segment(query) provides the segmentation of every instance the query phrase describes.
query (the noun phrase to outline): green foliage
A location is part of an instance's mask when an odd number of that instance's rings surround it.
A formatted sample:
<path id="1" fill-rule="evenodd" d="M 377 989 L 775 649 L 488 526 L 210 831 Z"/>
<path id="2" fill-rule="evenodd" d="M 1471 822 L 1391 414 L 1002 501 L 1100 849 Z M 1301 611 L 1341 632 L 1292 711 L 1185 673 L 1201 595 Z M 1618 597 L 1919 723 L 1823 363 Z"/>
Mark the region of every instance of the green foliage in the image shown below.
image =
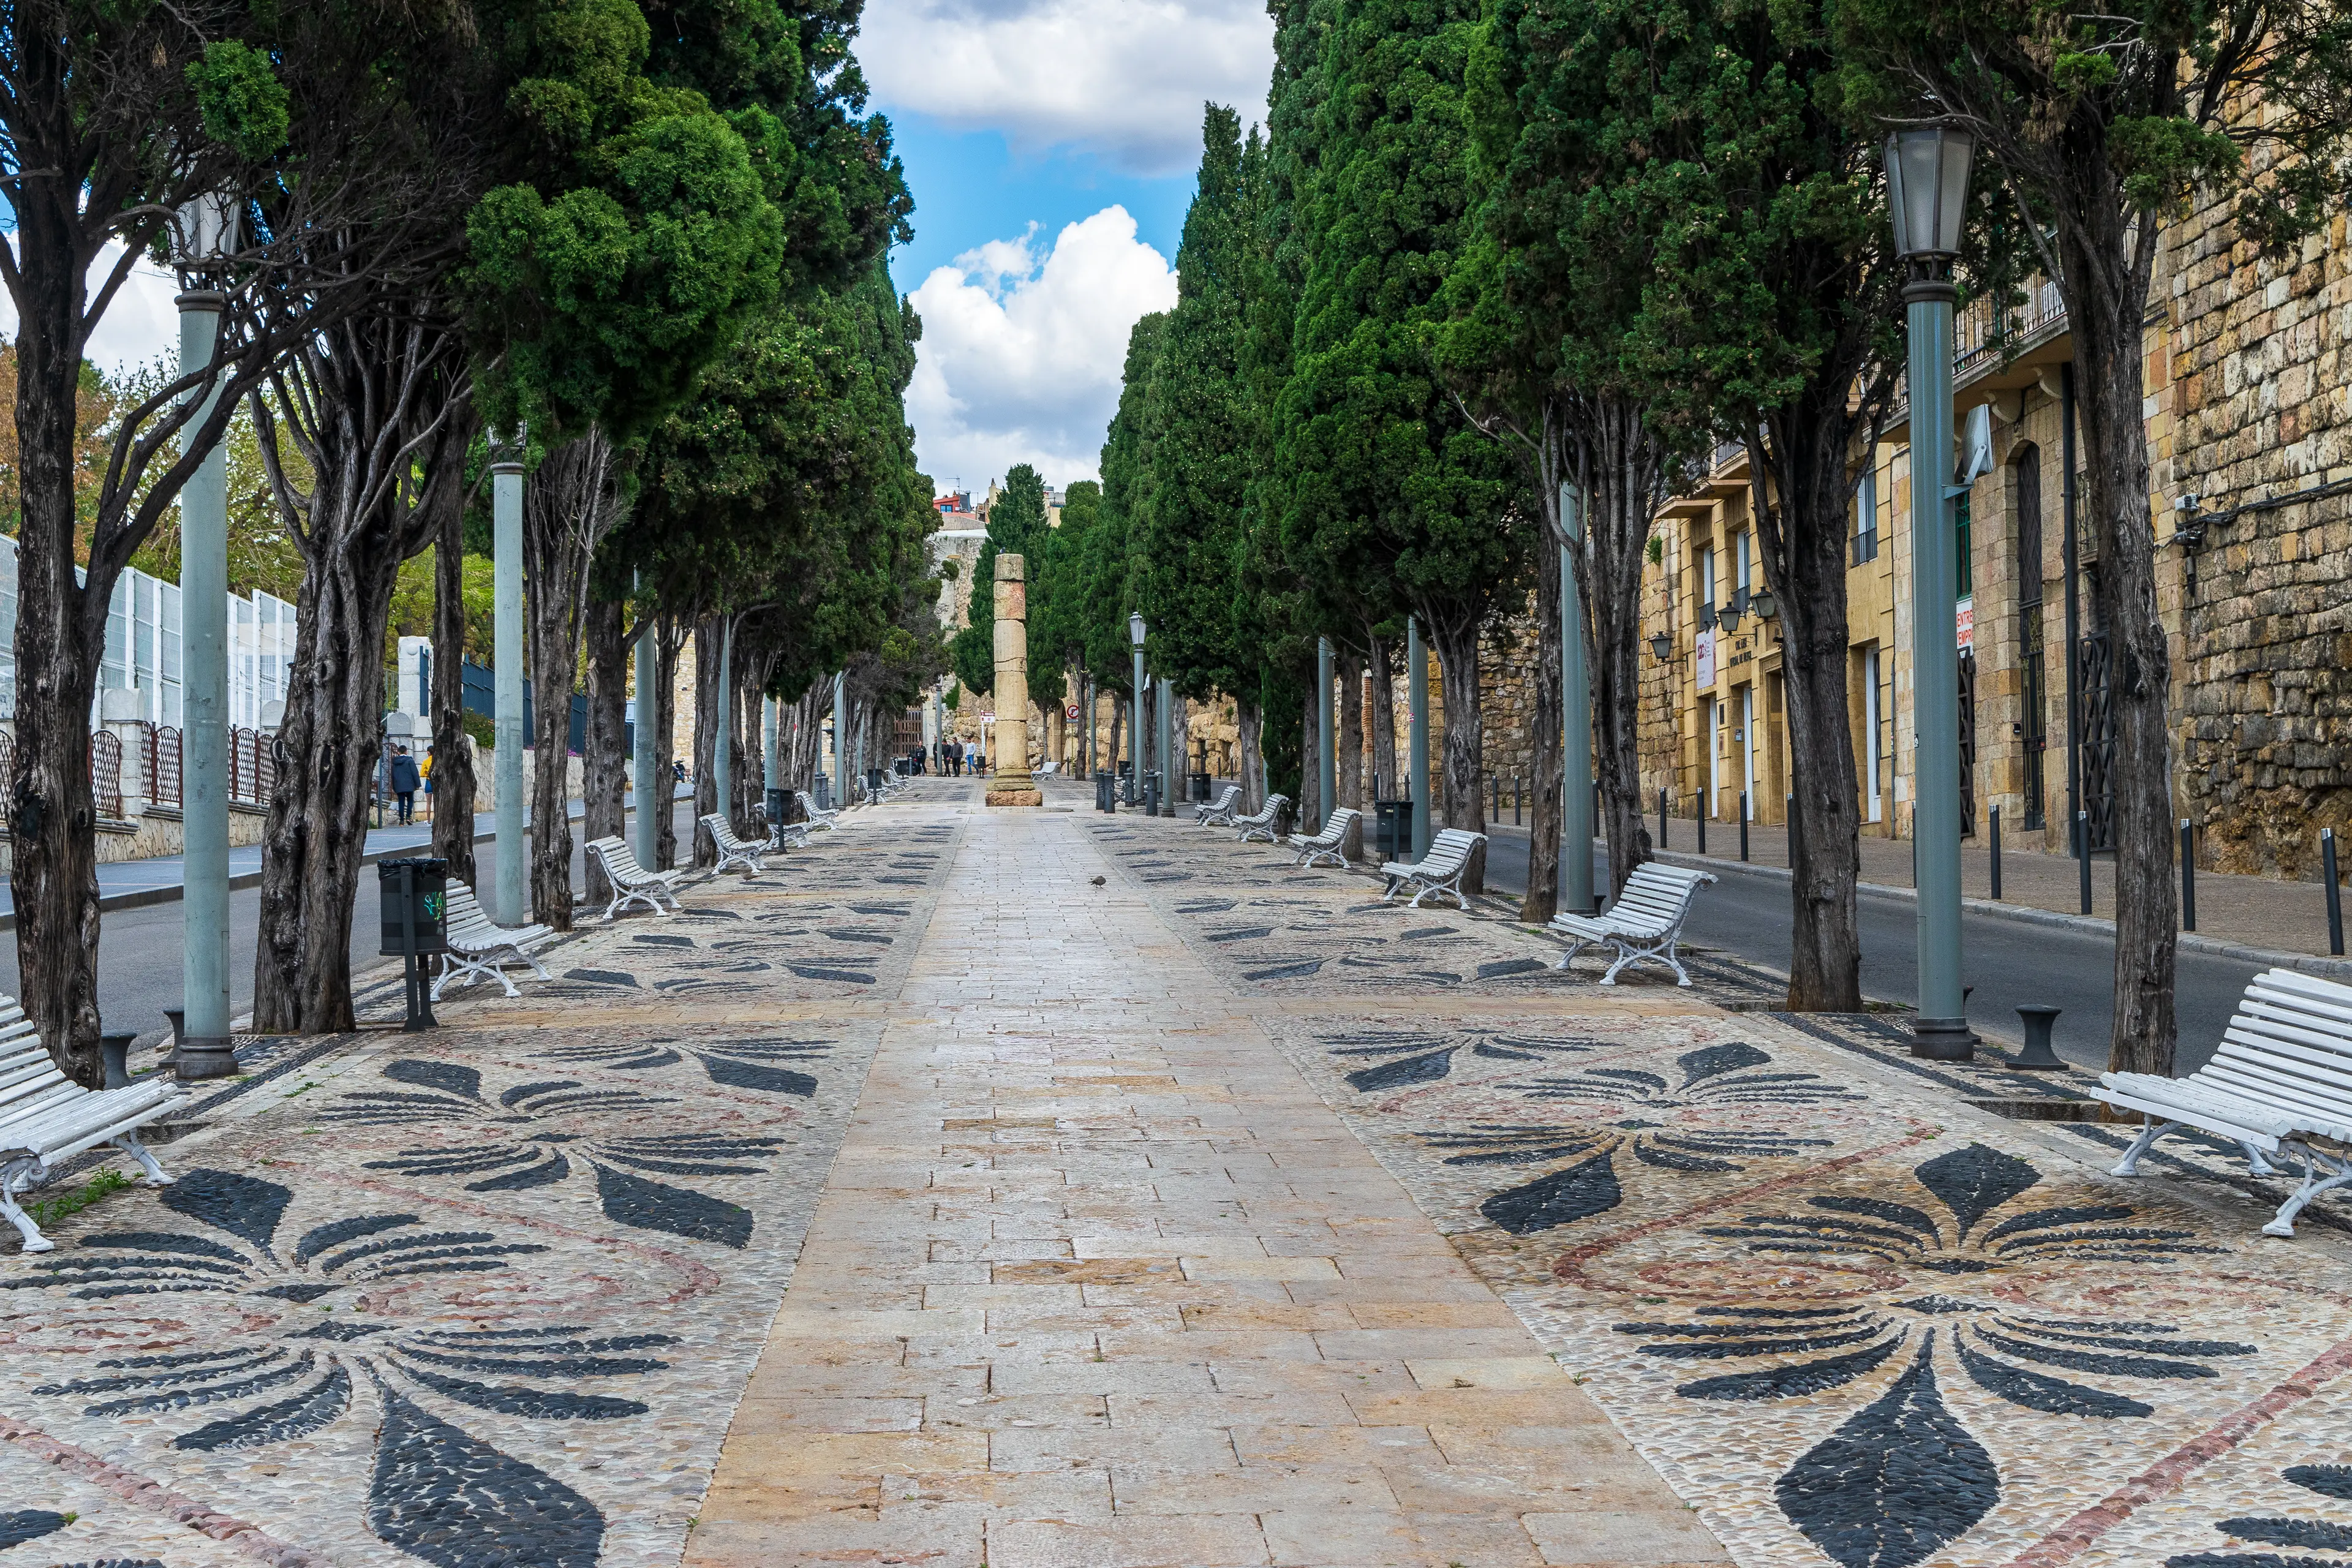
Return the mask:
<path id="1" fill-rule="evenodd" d="M 1059 527 L 1045 531 L 1029 559 L 1028 642 L 1032 670 L 1058 670 L 1084 658 L 1087 628 L 1087 563 L 1093 532 L 1101 516 L 1101 486 L 1097 480 L 1077 481 L 1067 487 Z"/>
<path id="2" fill-rule="evenodd" d="M 1303 249 L 1291 371 L 1279 396 L 1273 469 L 1287 477 L 1287 492 L 1272 500 L 1281 557 L 1296 575 L 1378 608 L 1402 598 L 1440 630 L 1475 625 L 1493 596 L 1517 581 L 1527 544 L 1530 500 L 1507 456 L 1465 420 L 1427 356 L 1423 335 L 1446 314 L 1442 293 L 1451 266 L 1474 237 L 1463 89 L 1475 22 L 1468 0 L 1371 0 L 1315 15 L 1322 31 L 1313 74 L 1313 162 L 1299 161 L 1290 224 Z"/>
<path id="3" fill-rule="evenodd" d="M 194 92 L 205 133 L 251 163 L 265 161 L 285 145 L 290 126 L 289 94 L 264 55 L 236 38 L 207 42 L 200 58 L 188 63 L 185 75 Z"/>
<path id="4" fill-rule="evenodd" d="M 133 1184 L 126 1174 L 115 1169 L 103 1169 L 95 1173 L 81 1185 L 51 1198 L 26 1203 L 24 1206 L 37 1226 L 47 1228 L 97 1204 L 111 1194 L 130 1188 Z"/>
<path id="5" fill-rule="evenodd" d="M 1171 317 L 1164 311 L 1144 315 L 1130 331 L 1120 397 L 1101 453 L 1101 498 L 1097 521 L 1087 532 L 1083 564 L 1086 664 L 1106 691 L 1129 694 L 1132 683 L 1129 616 L 1139 605 L 1131 581 L 1138 512 L 1148 504 L 1156 424 L 1150 386 Z"/>

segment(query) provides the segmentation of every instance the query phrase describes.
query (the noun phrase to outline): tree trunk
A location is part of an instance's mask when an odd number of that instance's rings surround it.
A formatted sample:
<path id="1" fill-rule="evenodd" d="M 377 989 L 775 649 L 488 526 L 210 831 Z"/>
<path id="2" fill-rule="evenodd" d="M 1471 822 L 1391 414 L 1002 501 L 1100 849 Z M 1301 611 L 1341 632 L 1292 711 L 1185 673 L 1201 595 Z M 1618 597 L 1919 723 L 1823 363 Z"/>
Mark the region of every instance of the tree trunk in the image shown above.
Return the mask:
<path id="1" fill-rule="evenodd" d="M 624 606 L 618 600 L 590 599 L 583 620 L 588 673 L 588 712 L 583 752 L 583 837 L 589 840 L 625 835 L 629 752 L 626 710 L 630 645 L 624 636 Z M 612 894 L 599 865 L 591 858 L 586 868 L 586 899 L 591 907 L 608 903 Z M 638 809 L 650 809 L 659 791 L 649 787 Z"/>
<path id="2" fill-rule="evenodd" d="M 1377 798 L 1398 799 L 1404 794 L 1402 784 L 1402 767 L 1398 754 L 1391 647 L 1381 638 L 1370 638 L 1371 767 L 1373 790 Z"/>
<path id="3" fill-rule="evenodd" d="M 1589 497 L 1581 542 L 1569 542 L 1580 589 L 1595 716 L 1595 766 L 1601 786 L 1612 900 L 1634 869 L 1654 855 L 1643 818 L 1638 757 L 1640 597 L 1642 565 L 1652 521 L 1664 499 L 1664 458 L 1637 406 L 1598 399 L 1584 407 L 1581 437 L 1588 460 Z"/>
<path id="4" fill-rule="evenodd" d="M 1548 923 L 1558 911 L 1559 868 L 1563 847 L 1565 788 L 1564 703 L 1561 668 L 1563 647 L 1559 571 L 1553 550 L 1538 551 L 1535 610 L 1538 632 L 1534 685 L 1530 832 L 1527 879 L 1519 916 L 1524 922 Z M 1589 846 L 1569 847 L 1589 853 Z"/>
<path id="5" fill-rule="evenodd" d="M 548 453 L 526 489 L 523 534 L 530 670 L 536 720 L 535 757 L 530 790 L 532 909 L 534 921 L 561 931 L 572 929 L 572 901 L 570 870 L 573 844 L 569 811 L 572 700 L 577 674 L 583 623 L 594 548 L 618 518 L 614 452 L 601 434 L 593 431 Z"/>
<path id="6" fill-rule="evenodd" d="M 1482 785 L 1483 732 L 1479 679 L 1479 626 L 1474 618 L 1443 621 L 1430 618 L 1431 645 L 1439 658 L 1441 691 L 1445 720 L 1442 742 L 1440 805 L 1444 826 L 1483 835 L 1486 826 Z M 1460 884 L 1467 894 L 1482 893 L 1486 847 L 1482 843 L 1473 855 Z"/>
<path id="7" fill-rule="evenodd" d="M 693 866 L 701 867 L 716 864 L 716 846 L 699 819 L 719 810 L 715 775 L 715 739 L 723 710 L 719 688 L 719 666 L 724 631 L 723 617 L 711 617 L 698 623 L 695 628 L 696 678 L 692 767 L 694 826 L 691 851 Z"/>
<path id="8" fill-rule="evenodd" d="M 1759 553 L 1777 601 L 1791 761 L 1791 957 L 1787 1003 L 1790 1011 L 1859 1012 L 1862 1007 L 1857 901 L 1859 809 L 1847 688 L 1848 637 L 1846 544 L 1850 482 L 1848 455 L 1857 436 L 1845 384 L 1815 383 L 1798 400 L 1765 422 L 1762 440 L 1750 441 Z M 1922 467 L 1913 482 L 1933 482 Z M 1767 493 L 1768 476 L 1779 503 Z"/>
<path id="9" fill-rule="evenodd" d="M 432 854 L 446 862 L 448 881 L 474 887 L 477 877 L 474 840 L 476 776 L 472 746 L 463 728 L 465 610 L 462 593 L 463 521 L 462 496 L 454 491 L 436 529 L 436 595 L 430 705 L 434 759 Z M 471 422 L 464 434 L 470 439 Z"/>
<path id="10" fill-rule="evenodd" d="M 278 772 L 265 833 L 255 979 L 254 1029 L 264 1034 L 341 1033 L 353 1028 L 349 959 L 353 906 L 382 746 L 382 655 L 400 558 L 383 547 L 380 528 L 335 529 L 327 496 L 313 500 L 311 555 L 299 597 L 297 647 L 289 668 L 284 718 L 272 747 Z"/>
<path id="11" fill-rule="evenodd" d="M 2176 1044 L 2175 977 L 2178 906 L 2172 870 L 2174 821 L 2168 714 L 2169 650 L 2158 606 L 2142 364 L 2145 307 L 2156 240 L 2153 218 L 2144 219 L 2128 262 L 2120 192 L 2095 192 L 2074 224 L 2060 224 L 2069 315 L 2074 333 L 2079 418 L 2084 447 L 2090 517 L 2098 542 L 2095 574 L 2113 649 L 2111 701 L 2115 716 L 2116 952 L 2109 1071 L 2170 1074 Z"/>
<path id="12" fill-rule="evenodd" d="M 658 622 L 655 640 L 657 665 L 650 705 L 653 731 L 655 783 L 659 793 L 653 807 L 656 810 L 656 852 L 658 869 L 673 869 L 677 862 L 674 763 L 675 759 L 675 677 L 681 639 L 674 620 L 665 615 Z M 640 689 L 641 722 L 649 710 L 646 693 Z"/>
<path id="13" fill-rule="evenodd" d="M 306 562 L 283 719 L 273 746 L 276 779 L 265 830 L 255 968 L 254 1028 L 264 1033 L 334 1033 L 353 1027 L 349 962 L 353 909 L 382 748 L 384 652 L 390 605 L 403 562 L 445 531 L 463 479 L 463 378 L 457 374 L 457 340 L 423 325 L 385 316 L 362 318 L 305 343 L 287 367 L 268 410 L 255 398 L 259 451 L 281 514 Z M 295 443 L 310 483 L 306 495 L 278 455 L 281 437 Z"/>
<path id="14" fill-rule="evenodd" d="M 831 700 L 831 682 L 818 680 L 785 709 L 779 724 L 787 724 L 785 772 L 786 788 L 813 791 L 814 775 L 821 758 L 822 721 Z"/>
<path id="15" fill-rule="evenodd" d="M 1343 653 L 1338 662 L 1339 689 L 1336 707 L 1338 736 L 1335 795 L 1337 806 L 1362 811 L 1368 808 L 1364 782 L 1364 734 L 1363 715 L 1365 660 L 1354 653 Z"/>
<path id="16" fill-rule="evenodd" d="M 1265 788 L 1261 740 L 1262 710 L 1257 704 L 1236 700 L 1240 759 L 1240 807 L 1245 813 L 1254 813 L 1264 807 Z"/>
<path id="17" fill-rule="evenodd" d="M 74 455 L 78 360 L 56 352 L 74 338 L 67 323 L 79 292 L 77 279 L 33 275 L 49 257 L 45 246 L 19 245 L 35 308 L 58 318 L 18 332 L 16 408 L 22 516 L 19 534 L 15 776 L 10 782 L 13 894 L 24 1011 L 60 1070 L 84 1087 L 103 1087 L 96 984 L 100 921 L 95 864 L 95 814 L 89 764 L 90 711 L 110 581 L 86 588 L 77 584 Z M 100 625 L 89 624 L 93 595 Z"/>
<path id="18" fill-rule="evenodd" d="M 1115 694 L 1110 705 L 1111 712 L 1106 757 L 1107 769 L 1116 774 L 1126 721 L 1126 704 L 1117 700 Z"/>
<path id="19" fill-rule="evenodd" d="M 1308 700 L 1302 703 L 1302 764 L 1297 830 L 1308 836 L 1320 830 L 1326 809 L 1321 797 L 1320 760 L 1319 704 L 1310 690 Z"/>

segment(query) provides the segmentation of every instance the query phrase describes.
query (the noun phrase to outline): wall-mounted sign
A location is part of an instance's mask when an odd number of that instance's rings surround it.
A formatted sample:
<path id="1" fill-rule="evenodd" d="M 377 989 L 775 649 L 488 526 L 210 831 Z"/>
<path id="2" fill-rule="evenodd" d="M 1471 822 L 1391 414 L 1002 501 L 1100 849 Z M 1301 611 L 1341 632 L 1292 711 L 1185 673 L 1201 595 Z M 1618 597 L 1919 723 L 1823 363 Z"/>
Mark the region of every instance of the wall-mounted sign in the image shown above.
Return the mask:
<path id="1" fill-rule="evenodd" d="M 1958 600 L 1956 606 L 1956 646 L 1960 651 L 1971 651 L 1973 647 L 1973 613 L 1972 597 Z"/>
<path id="2" fill-rule="evenodd" d="M 1702 689 L 1713 686 L 1716 678 L 1715 660 L 1715 631 L 1702 630 L 1696 634 L 1696 684 Z"/>

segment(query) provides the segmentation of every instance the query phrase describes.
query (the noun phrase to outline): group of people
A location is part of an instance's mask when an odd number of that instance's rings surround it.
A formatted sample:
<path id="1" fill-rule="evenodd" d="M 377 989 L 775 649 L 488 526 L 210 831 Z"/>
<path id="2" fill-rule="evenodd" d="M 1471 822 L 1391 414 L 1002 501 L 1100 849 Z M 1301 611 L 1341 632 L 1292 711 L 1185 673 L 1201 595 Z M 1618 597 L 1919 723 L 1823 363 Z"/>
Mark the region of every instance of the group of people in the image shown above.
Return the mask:
<path id="1" fill-rule="evenodd" d="M 976 744 L 968 751 L 961 738 L 950 736 L 941 745 L 941 770 L 949 776 L 963 776 L 968 760 L 973 774 L 977 775 L 982 764 L 981 748 Z"/>

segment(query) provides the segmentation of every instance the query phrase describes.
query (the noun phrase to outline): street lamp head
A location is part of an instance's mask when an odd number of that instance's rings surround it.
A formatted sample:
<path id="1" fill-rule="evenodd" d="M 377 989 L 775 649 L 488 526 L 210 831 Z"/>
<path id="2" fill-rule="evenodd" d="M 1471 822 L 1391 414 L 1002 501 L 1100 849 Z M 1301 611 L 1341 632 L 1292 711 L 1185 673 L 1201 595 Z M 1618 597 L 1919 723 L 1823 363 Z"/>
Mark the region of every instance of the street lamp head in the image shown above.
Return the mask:
<path id="1" fill-rule="evenodd" d="M 1777 604 L 1773 593 L 1768 588 L 1759 588 L 1754 591 L 1750 600 L 1750 607 L 1755 615 L 1763 621 L 1771 622 L 1777 618 Z"/>
<path id="2" fill-rule="evenodd" d="M 1741 606 L 1736 601 L 1722 605 L 1718 613 L 1719 624 L 1727 634 L 1736 634 L 1743 613 Z"/>
<path id="3" fill-rule="evenodd" d="M 1948 264 L 1958 254 L 1975 141 L 1973 133 L 1962 128 L 1937 125 L 1906 128 L 1889 134 L 1885 160 L 1896 251 L 1907 261 Z"/>
<path id="4" fill-rule="evenodd" d="M 1146 640 L 1147 626 L 1145 619 L 1139 611 L 1130 614 L 1129 626 L 1132 646 L 1139 649 L 1142 647 Z"/>
<path id="5" fill-rule="evenodd" d="M 1662 631 L 1652 636 L 1648 640 L 1656 661 L 1663 665 L 1669 661 L 1673 649 L 1672 637 Z"/>
<path id="6" fill-rule="evenodd" d="M 171 234 L 173 267 L 184 276 L 200 275 L 215 269 L 222 259 L 239 248 L 241 226 L 241 205 L 230 192 L 210 192 L 184 204 L 173 216 Z"/>

